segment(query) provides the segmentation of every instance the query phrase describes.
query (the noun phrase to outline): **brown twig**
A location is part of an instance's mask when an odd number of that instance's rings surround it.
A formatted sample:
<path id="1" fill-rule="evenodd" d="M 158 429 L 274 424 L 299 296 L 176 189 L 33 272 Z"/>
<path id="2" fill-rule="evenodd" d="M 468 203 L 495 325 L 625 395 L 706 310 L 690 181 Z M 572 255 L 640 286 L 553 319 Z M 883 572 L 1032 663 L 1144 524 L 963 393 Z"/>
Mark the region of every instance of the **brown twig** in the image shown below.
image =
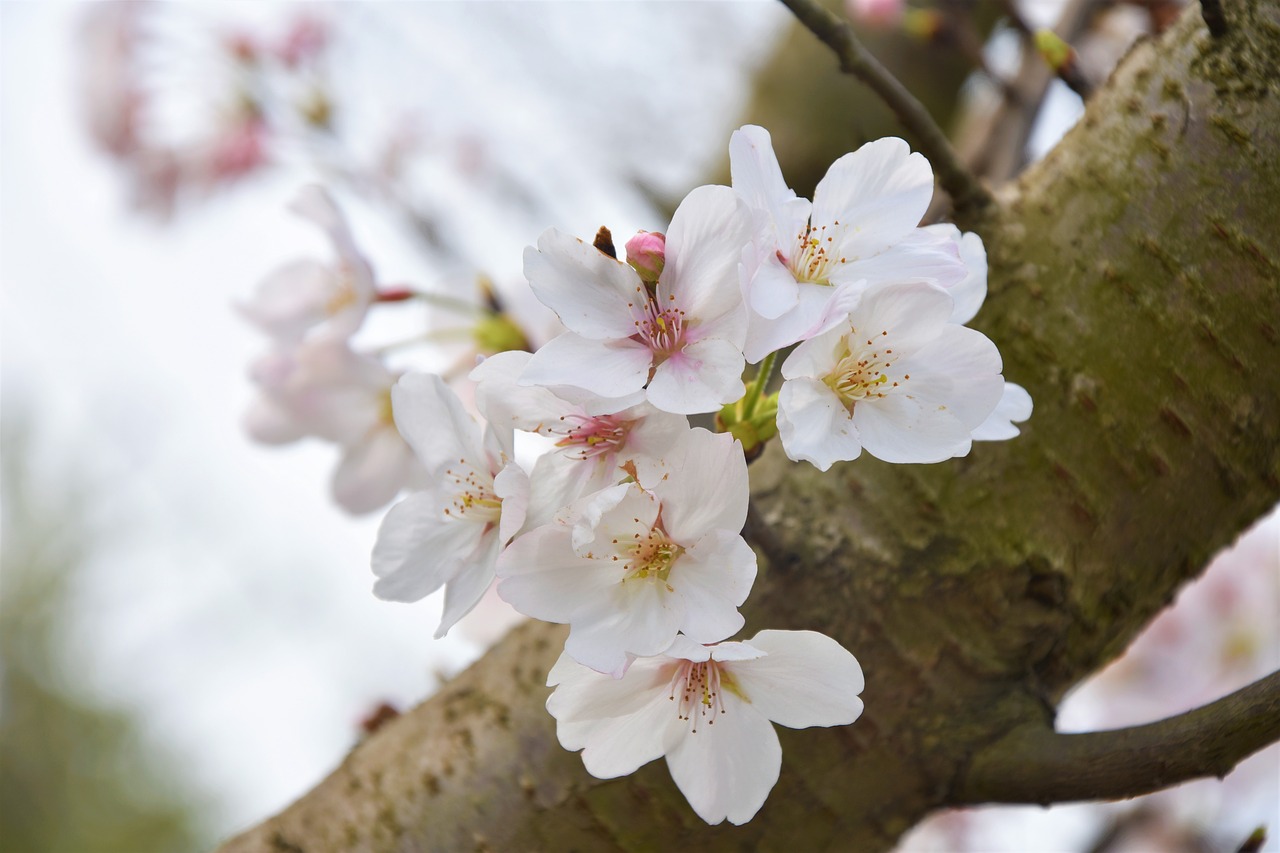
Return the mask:
<path id="1" fill-rule="evenodd" d="M 1199 777 L 1224 776 L 1246 757 L 1280 738 L 1280 671 L 1208 705 L 1155 723 L 1123 729 L 1081 734 L 1059 734 L 1043 722 L 1023 726 L 978 754 L 957 784 L 953 801 L 957 804 L 987 802 L 1048 804 L 1054 802 L 1130 798 Z"/>
<path id="2" fill-rule="evenodd" d="M 977 211 L 994 203 L 987 189 L 963 163 L 945 135 L 923 106 L 859 41 L 850 25 L 811 0 L 781 0 L 802 24 L 836 53 L 842 71 L 859 79 L 876 93 L 893 112 L 931 163 L 942 187 L 951 195 L 957 210 Z"/>

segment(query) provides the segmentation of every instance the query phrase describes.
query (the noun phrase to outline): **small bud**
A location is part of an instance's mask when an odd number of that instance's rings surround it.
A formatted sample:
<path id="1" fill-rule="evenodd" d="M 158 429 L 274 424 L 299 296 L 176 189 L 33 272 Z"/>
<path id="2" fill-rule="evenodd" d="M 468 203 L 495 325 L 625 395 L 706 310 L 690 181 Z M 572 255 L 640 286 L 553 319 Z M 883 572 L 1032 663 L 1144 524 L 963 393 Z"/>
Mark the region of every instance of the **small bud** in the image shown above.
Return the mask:
<path id="1" fill-rule="evenodd" d="M 472 334 L 478 350 L 482 353 L 490 355 L 513 350 L 530 351 L 531 347 L 520 327 L 505 313 L 494 313 L 487 315 L 473 326 Z"/>
<path id="2" fill-rule="evenodd" d="M 1070 45 L 1049 29 L 1040 29 L 1035 32 L 1034 40 L 1038 51 L 1049 66 L 1055 73 L 1060 73 L 1074 63 L 1074 50 Z"/>
<path id="3" fill-rule="evenodd" d="M 905 0 L 846 0 L 845 5 L 846 12 L 851 19 L 872 29 L 884 30 L 896 26 L 901 20 L 905 11 Z"/>
<path id="4" fill-rule="evenodd" d="M 658 232 L 640 231 L 625 244 L 627 261 L 640 275 L 641 279 L 647 283 L 656 283 L 661 275 L 665 262 L 665 235 Z"/>

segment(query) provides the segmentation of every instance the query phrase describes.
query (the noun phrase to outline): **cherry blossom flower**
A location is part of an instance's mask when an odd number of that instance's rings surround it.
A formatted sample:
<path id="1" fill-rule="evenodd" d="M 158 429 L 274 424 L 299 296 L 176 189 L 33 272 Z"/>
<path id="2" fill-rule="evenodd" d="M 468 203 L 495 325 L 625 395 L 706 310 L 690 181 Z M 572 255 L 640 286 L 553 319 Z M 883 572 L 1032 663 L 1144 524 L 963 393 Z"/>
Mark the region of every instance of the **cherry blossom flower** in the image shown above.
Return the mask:
<path id="1" fill-rule="evenodd" d="M 746 516 L 748 498 L 746 465 L 740 445 L 727 435 L 693 429 L 667 456 L 669 472 L 653 481 L 615 485 L 575 502 L 551 522 L 516 538 L 498 559 L 499 595 L 527 616 L 571 625 L 566 651 L 578 662 L 604 673 L 622 674 L 633 657 L 658 654 L 669 646 L 679 631 L 705 644 L 722 640 L 741 628 L 743 619 L 736 609 L 746 598 L 756 575 L 756 556 L 740 535 Z"/>
<path id="2" fill-rule="evenodd" d="M 344 453 L 331 483 L 334 500 L 350 513 L 365 513 L 383 506 L 421 475 L 409 448 L 396 429 L 391 412 L 391 388 L 398 377 L 375 358 L 352 351 L 344 341 L 317 341 L 293 349 L 272 352 L 254 364 L 251 375 L 261 391 L 246 416 L 245 426 L 252 438 L 267 444 L 288 443 L 310 436 L 337 443 Z"/>
<path id="3" fill-rule="evenodd" d="M 783 365 L 784 384 L 779 394 L 778 431 L 788 456 L 826 470 L 836 461 L 855 459 L 864 448 L 875 457 L 892 462 L 935 462 L 969 453 L 973 433 L 992 413 L 1004 394 L 1001 359 L 993 343 L 980 333 L 949 321 L 954 305 L 948 294 L 928 284 L 888 285 L 866 292 L 845 322 L 799 345 Z"/>
<path id="4" fill-rule="evenodd" d="M 557 313 L 568 330 L 537 351 L 520 381 L 526 384 L 578 387 L 602 396 L 624 397 L 646 388 L 647 399 L 661 410 L 682 414 L 709 412 L 742 396 L 742 347 L 746 331 L 746 316 L 738 284 L 738 266 L 749 227 L 740 202 L 729 188 L 708 186 L 694 189 L 678 207 L 666 236 L 663 269 L 655 285 L 648 287 L 634 268 L 575 238 L 551 228 L 525 254 L 525 273 L 538 299 Z"/>
<path id="5" fill-rule="evenodd" d="M 557 736 L 566 750 L 582 750 L 585 768 L 600 779 L 626 775 L 664 755 L 672 778 L 697 814 L 708 824 L 747 822 L 758 812 L 779 777 L 782 751 L 772 722 L 793 728 L 848 725 L 861 716 L 863 675 L 856 658 L 834 640 L 816 632 L 764 630 L 748 641 L 702 646 L 682 636 L 661 656 L 638 659 L 619 680 L 600 674 L 562 655 L 549 674 L 548 686 L 556 687 L 546 706 L 557 721 Z"/>
<path id="6" fill-rule="evenodd" d="M 323 335 L 333 338 L 348 338 L 358 330 L 377 294 L 371 267 L 357 248 L 345 219 L 327 192 L 318 186 L 308 186 L 301 191 L 290 207 L 294 212 L 319 226 L 330 239 L 337 257 L 329 265 L 313 260 L 299 260 L 280 268 L 260 284 L 252 300 L 238 306 L 242 315 L 279 343 L 286 345 L 300 341 L 313 329 L 320 327 Z"/>
<path id="7" fill-rule="evenodd" d="M 917 228 L 932 198 L 933 176 L 927 160 L 898 138 L 878 139 L 837 160 L 817 186 L 812 203 L 795 195 L 785 182 L 766 129 L 748 125 L 734 132 L 729 146 L 733 187 L 755 214 L 752 247 L 744 253 L 743 286 L 751 313 L 749 334 L 743 351 L 752 363 L 777 349 L 824 332 L 842 319 L 860 290 L 883 283 L 924 281 L 947 288 L 967 276 L 953 228 Z"/>
<path id="8" fill-rule="evenodd" d="M 404 375 L 392 390 L 392 406 L 396 425 L 426 471 L 425 488 L 396 504 L 382 521 L 372 558 L 375 596 L 387 600 L 409 602 L 418 600 L 444 586 L 445 601 L 437 638 L 444 636 L 452 626 L 478 604 L 494 577 L 494 565 L 500 549 L 524 524 L 529 489 L 528 478 L 513 460 L 512 433 L 509 428 L 481 430 L 440 376 L 416 373 Z"/>
<path id="9" fill-rule="evenodd" d="M 516 381 L 532 356 L 526 352 L 504 352 L 486 359 L 469 376 L 477 383 L 476 402 L 483 416 L 493 425 L 537 433 L 555 441 L 554 449 L 540 458 L 533 474 L 534 506 L 553 512 L 589 493 L 611 486 L 628 475 L 622 468 L 646 481 L 656 480 L 663 471 L 663 458 L 689 430 L 687 417 L 658 410 L 646 402 L 641 391 L 629 398 L 605 398 L 580 389 L 564 387 L 556 389 L 521 385 Z"/>

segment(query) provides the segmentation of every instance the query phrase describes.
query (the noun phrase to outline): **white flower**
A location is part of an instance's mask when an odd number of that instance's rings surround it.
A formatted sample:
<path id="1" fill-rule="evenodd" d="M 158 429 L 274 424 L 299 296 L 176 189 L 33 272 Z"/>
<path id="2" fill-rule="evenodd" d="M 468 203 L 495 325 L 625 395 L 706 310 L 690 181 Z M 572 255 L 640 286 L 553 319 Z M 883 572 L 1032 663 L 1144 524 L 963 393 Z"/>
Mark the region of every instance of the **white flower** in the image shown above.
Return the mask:
<path id="1" fill-rule="evenodd" d="M 928 284 L 889 285 L 865 292 L 846 322 L 799 345 L 781 367 L 785 381 L 779 395 L 778 429 L 786 454 L 795 461 L 808 461 L 825 471 L 836 461 L 855 459 L 864 447 L 872 455 L 889 462 L 935 462 L 969 453 L 973 431 L 981 425 L 998 405 L 1004 388 L 1001 359 L 993 343 L 979 332 L 949 322 L 954 303 L 946 293 Z"/>
<path id="2" fill-rule="evenodd" d="M 1005 382 L 1001 399 L 993 411 L 983 423 L 974 429 L 972 436 L 974 440 L 988 441 L 1005 440 L 1015 437 L 1021 432 L 1015 424 L 1028 420 L 1033 410 L 1033 400 L 1025 389 L 1013 383 Z"/>
<path id="3" fill-rule="evenodd" d="M 311 436 L 337 443 L 344 453 L 331 481 L 334 500 L 350 513 L 366 513 L 384 505 L 422 473 L 410 449 L 396 429 L 391 412 L 391 389 L 398 376 L 375 358 L 352 351 L 345 341 L 316 339 L 292 349 L 272 352 L 253 365 L 252 375 L 261 392 L 244 418 L 246 429 L 255 440 L 270 444 L 283 444 Z"/>
<path id="4" fill-rule="evenodd" d="M 749 228 L 740 202 L 730 188 L 705 186 L 693 190 L 677 209 L 665 238 L 665 265 L 655 288 L 647 287 L 636 270 L 576 238 L 550 229 L 525 254 L 525 272 L 538 299 L 556 312 L 569 331 L 537 350 L 521 380 L 522 384 L 578 387 L 606 397 L 625 397 L 646 388 L 647 400 L 661 410 L 683 414 L 713 411 L 740 398 L 745 391 L 741 379 L 746 318 L 738 281 L 738 266 Z"/>
<path id="5" fill-rule="evenodd" d="M 733 187 L 756 214 L 752 249 L 744 254 L 744 287 L 752 316 L 745 351 L 747 359 L 754 362 L 771 352 L 825 331 L 840 320 L 859 290 L 883 283 L 924 281 L 947 288 L 965 277 L 954 226 L 917 228 L 932 198 L 933 178 L 928 162 L 899 138 L 876 139 L 836 161 L 816 188 L 812 204 L 787 187 L 766 130 L 747 125 L 734 133 L 729 146 Z"/>
<path id="6" fill-rule="evenodd" d="M 645 401 L 642 391 L 626 398 L 607 398 L 579 389 L 564 387 L 553 389 L 518 384 L 517 379 L 532 357 L 526 352 L 503 352 L 484 360 L 469 376 L 476 384 L 476 404 L 489 424 L 537 433 L 555 441 L 554 449 L 539 459 L 533 475 L 534 501 L 549 512 L 538 512 L 548 522 L 552 513 L 588 494 L 615 484 L 628 475 L 621 465 L 648 482 L 660 475 L 664 457 L 689 430 L 687 417 L 658 410 Z"/>
<path id="7" fill-rule="evenodd" d="M 435 637 L 441 637 L 479 602 L 494 577 L 494 564 L 501 548 L 523 525 L 528 498 L 528 480 L 522 469 L 512 462 L 512 434 L 509 428 L 482 431 L 441 377 L 429 374 L 406 374 L 391 391 L 396 425 L 427 471 L 426 488 L 395 505 L 382 522 L 372 557 L 372 568 L 378 578 L 373 590 L 380 599 L 413 602 L 445 586 L 443 617 Z"/>
<path id="8" fill-rule="evenodd" d="M 315 327 L 322 326 L 326 337 L 347 339 L 358 330 L 377 294 L 371 267 L 356 247 L 347 223 L 329 195 L 320 186 L 308 186 L 301 191 L 290 207 L 294 212 L 315 223 L 328 235 L 336 254 L 335 260 L 328 264 L 313 260 L 299 260 L 278 269 L 260 284 L 252 300 L 238 306 L 242 315 L 279 343 L 287 345 L 299 342 Z"/>
<path id="9" fill-rule="evenodd" d="M 668 473 L 649 483 L 626 483 L 604 489 L 575 503 L 553 521 L 515 539 L 498 560 L 499 595 L 527 616 L 571 625 L 566 651 L 579 662 L 601 672 L 621 674 L 632 657 L 657 654 L 667 648 L 679 632 L 705 643 L 720 641 L 740 629 L 744 621 L 736 609 L 744 602 L 756 575 L 756 556 L 739 534 L 746 517 L 748 497 L 746 465 L 740 445 L 729 436 L 695 428 L 668 456 Z"/>
<path id="10" fill-rule="evenodd" d="M 548 685 L 556 687 L 546 706 L 556 719 L 558 739 L 567 750 L 582 750 L 585 768 L 600 779 L 623 776 L 664 755 L 673 779 L 696 813 L 708 824 L 748 822 L 760 809 L 779 776 L 782 750 L 771 721 L 791 728 L 846 725 L 860 717 L 863 674 L 855 658 L 834 640 L 816 632 L 765 630 L 749 640 L 703 647 L 681 636 L 663 656 L 638 659 L 621 679 L 613 679 L 578 664 L 563 654 L 549 674 Z"/>

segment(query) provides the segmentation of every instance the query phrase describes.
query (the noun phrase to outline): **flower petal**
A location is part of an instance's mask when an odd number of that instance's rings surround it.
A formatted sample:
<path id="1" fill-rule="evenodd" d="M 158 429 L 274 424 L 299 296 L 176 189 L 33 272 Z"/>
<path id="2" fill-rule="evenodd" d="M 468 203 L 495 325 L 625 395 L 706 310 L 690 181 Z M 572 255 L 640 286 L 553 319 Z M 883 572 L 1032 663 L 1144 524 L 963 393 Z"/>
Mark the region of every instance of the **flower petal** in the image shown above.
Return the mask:
<path id="1" fill-rule="evenodd" d="M 727 665 L 730 674 L 758 712 L 774 722 L 793 728 L 850 724 L 862 713 L 863 703 L 858 696 L 864 688 L 864 676 L 855 657 L 835 640 L 817 632 L 764 630 L 745 643 L 767 653 L 763 657 Z"/>
<path id="2" fill-rule="evenodd" d="M 749 498 L 748 474 L 741 444 L 725 433 L 714 434 L 703 428 L 694 428 L 686 433 L 679 445 L 668 456 L 668 469 L 676 474 L 645 485 L 653 490 L 661 502 L 664 529 L 675 542 L 690 547 L 711 530 L 722 529 L 737 534 L 745 523 Z"/>
<path id="3" fill-rule="evenodd" d="M 861 437 L 864 450 L 887 463 L 933 463 L 968 454 L 971 446 L 970 429 L 942 405 L 914 397 L 907 393 L 896 393 L 877 400 L 860 402 L 854 407 L 853 422 Z"/>
<path id="4" fill-rule="evenodd" d="M 757 573 L 757 560 L 754 552 L 741 536 L 729 531 L 719 530 L 708 534 L 682 556 L 673 569 L 670 580 L 676 591 L 686 602 L 687 612 L 681 631 L 693 641 L 703 644 L 716 643 L 734 634 L 742 628 L 744 619 L 737 609 L 745 600 L 750 591 Z"/>
<path id="5" fill-rule="evenodd" d="M 828 470 L 834 462 L 854 460 L 859 456 L 863 445 L 862 437 L 855 421 L 836 395 L 822 381 L 804 376 L 786 380 L 780 392 L 777 424 L 780 438 L 787 456 L 794 461 L 807 461 L 822 471 Z"/>
<path id="6" fill-rule="evenodd" d="M 676 210 L 666 236 L 666 261 L 657 289 L 659 305 L 665 308 L 669 297 L 690 318 L 696 318 L 699 324 L 706 326 L 731 313 L 744 311 L 738 273 L 743 248 L 749 239 L 750 220 L 742 203 L 731 188 L 717 186 L 702 186 L 691 191 Z"/>
<path id="7" fill-rule="evenodd" d="M 524 271 L 537 298 L 556 313 L 567 328 L 585 338 L 600 340 L 626 338 L 635 332 L 630 304 L 646 298 L 644 287 L 637 273 L 628 265 L 608 256 L 592 245 L 555 229 L 549 229 L 538 239 L 538 248 L 528 247 L 524 255 Z"/>
<path id="8" fill-rule="evenodd" d="M 687 345 L 658 366 L 648 386 L 648 401 L 663 411 L 681 414 L 690 414 L 714 412 L 724 405 L 738 400 L 746 392 L 740 376 L 745 362 L 741 350 L 734 344 L 718 338 L 707 338 Z"/>
<path id="9" fill-rule="evenodd" d="M 814 228 L 839 222 L 842 233 L 839 251 L 851 261 L 877 254 L 910 234 L 924 216 L 933 194 L 933 175 L 927 160 L 919 153 L 911 153 L 908 144 L 901 139 L 889 137 L 866 143 L 856 151 L 839 158 L 830 168 L 815 190 L 812 217 Z"/>
<path id="10" fill-rule="evenodd" d="M 972 436 L 974 440 L 992 441 L 1009 439 L 1019 434 L 1021 430 L 1013 424 L 1027 420 L 1031 415 L 1033 407 L 1032 399 L 1025 389 L 1016 384 L 1005 382 L 1001 399 L 992 413 L 985 421 L 973 430 Z"/>
<path id="11" fill-rule="evenodd" d="M 473 610 L 480 602 L 495 577 L 495 563 L 501 544 L 497 536 L 490 532 L 482 538 L 480 550 L 446 584 L 441 621 L 434 635 L 435 640 L 444 637 L 456 622 Z"/>
<path id="12" fill-rule="evenodd" d="M 573 613 L 565 651 L 580 663 L 598 671 L 619 676 L 625 671 L 631 656 L 657 656 L 670 645 L 685 617 L 686 608 L 682 599 L 668 591 L 666 585 L 653 579 L 639 579 L 628 583 L 616 583 L 602 595 L 598 595 Z"/>
<path id="13" fill-rule="evenodd" d="M 553 339 L 534 353 L 519 380 L 520 385 L 571 386 L 584 389 L 604 397 L 624 397 L 641 390 L 648 379 L 653 356 L 647 346 L 632 340 L 604 341 L 591 340 L 567 331 Z"/>
<path id="14" fill-rule="evenodd" d="M 373 593 L 384 600 L 408 602 L 416 601 L 433 592 L 454 577 L 460 569 L 477 551 L 484 530 L 480 525 L 446 517 L 443 510 L 448 498 L 429 492 L 414 494 L 392 507 L 382 522 L 372 556 L 372 569 L 377 578 Z"/>
<path id="15" fill-rule="evenodd" d="M 699 725 L 697 731 L 681 730 L 675 742 L 668 745 L 666 759 L 672 778 L 700 818 L 712 825 L 728 820 L 735 825 L 746 823 L 759 811 L 779 776 L 781 764 L 781 747 L 775 730 L 768 720 L 746 704 L 735 702 L 710 725 Z"/>
<path id="16" fill-rule="evenodd" d="M 370 512 L 387 504 L 403 488 L 417 463 L 412 451 L 395 429 L 388 425 L 373 431 L 360 442 L 347 447 L 331 481 L 331 489 L 334 500 L 344 509 L 355 514 Z"/>

